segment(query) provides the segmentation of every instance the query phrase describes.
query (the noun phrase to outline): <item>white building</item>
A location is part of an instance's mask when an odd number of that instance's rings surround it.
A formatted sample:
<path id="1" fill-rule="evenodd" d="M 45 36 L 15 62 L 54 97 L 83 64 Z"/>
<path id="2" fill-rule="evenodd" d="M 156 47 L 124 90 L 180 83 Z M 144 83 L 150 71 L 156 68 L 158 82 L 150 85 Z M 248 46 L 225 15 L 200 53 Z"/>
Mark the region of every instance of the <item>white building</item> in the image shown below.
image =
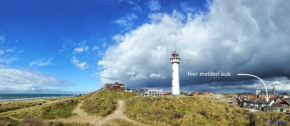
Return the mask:
<path id="1" fill-rule="evenodd" d="M 162 96 L 162 89 L 156 89 L 150 88 L 148 89 L 144 89 L 144 93 L 140 95 L 147 96 Z"/>
<path id="2" fill-rule="evenodd" d="M 176 50 L 172 53 L 172 57 L 170 58 L 172 66 L 172 95 L 180 95 L 180 85 L 179 81 L 180 83 L 179 78 L 179 63 L 181 59 L 176 51 Z"/>
<path id="3" fill-rule="evenodd" d="M 162 90 L 162 89 L 147 88 L 145 89 L 126 89 L 127 92 L 131 92 L 144 96 L 162 96 L 163 95 Z"/>

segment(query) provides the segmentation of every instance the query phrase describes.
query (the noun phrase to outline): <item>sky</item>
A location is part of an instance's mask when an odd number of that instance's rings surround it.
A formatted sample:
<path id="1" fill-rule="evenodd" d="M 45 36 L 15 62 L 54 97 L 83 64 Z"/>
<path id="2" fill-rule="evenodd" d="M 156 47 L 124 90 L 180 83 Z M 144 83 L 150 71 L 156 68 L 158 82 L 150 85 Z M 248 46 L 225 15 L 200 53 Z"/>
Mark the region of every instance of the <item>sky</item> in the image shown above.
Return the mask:
<path id="1" fill-rule="evenodd" d="M 170 57 L 172 52 L 175 48 L 182 59 L 179 66 L 181 90 L 189 91 L 236 92 L 252 92 L 256 89 L 264 88 L 260 81 L 251 77 L 237 76 L 238 73 L 247 73 L 262 77 L 270 90 L 275 83 L 278 92 L 290 92 L 290 56 L 290 15 L 290 2 L 281 0 L 273 1 L 267 0 L 263 1 L 241 0 L 224 1 L 218 0 L 176 0 L 172 1 L 164 0 L 66 0 L 59 1 L 53 0 L 43 0 L 39 1 L 31 0 L 22 1 L 16 0 L 0 0 L 0 93 L 87 93 L 99 89 L 106 83 L 120 82 L 125 84 L 127 88 L 161 88 L 165 91 L 171 91 L 171 69 Z M 188 72 L 231 72 L 231 77 L 196 77 L 188 76 Z"/>

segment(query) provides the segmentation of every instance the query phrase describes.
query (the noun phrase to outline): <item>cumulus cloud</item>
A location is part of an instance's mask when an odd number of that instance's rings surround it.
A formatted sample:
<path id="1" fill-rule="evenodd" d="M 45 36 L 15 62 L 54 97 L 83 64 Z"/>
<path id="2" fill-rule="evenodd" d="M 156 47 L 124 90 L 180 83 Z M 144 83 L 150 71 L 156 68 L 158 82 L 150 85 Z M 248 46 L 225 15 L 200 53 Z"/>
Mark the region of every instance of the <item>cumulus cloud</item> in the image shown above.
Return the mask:
<path id="1" fill-rule="evenodd" d="M 52 65 L 52 60 L 55 58 L 51 57 L 47 59 L 41 59 L 35 60 L 29 63 L 29 66 L 39 66 L 39 67 Z"/>
<path id="2" fill-rule="evenodd" d="M 174 10 L 172 14 L 164 13 L 156 13 L 148 15 L 151 21 L 142 25 L 141 26 L 122 35 L 117 35 L 113 38 L 117 41 L 117 44 L 109 47 L 105 53 L 103 59 L 97 63 L 105 69 L 100 72 L 101 83 L 113 82 L 116 81 L 124 83 L 129 87 L 162 87 L 167 88 L 171 86 L 171 65 L 169 60 L 172 51 L 176 48 L 181 57 L 180 70 L 180 75 L 181 87 L 186 88 L 201 89 L 201 87 L 211 90 L 218 89 L 216 90 L 233 89 L 239 89 L 240 85 L 244 85 L 241 91 L 252 89 L 252 85 L 260 82 L 252 80 L 255 78 L 235 76 L 238 73 L 247 73 L 256 75 L 272 83 L 271 79 L 276 79 L 282 83 L 281 87 L 289 86 L 290 68 L 290 58 L 288 58 L 290 54 L 290 17 L 287 15 L 290 10 L 290 5 L 288 1 L 241 1 L 237 0 L 229 1 L 221 1 L 215 0 L 208 4 L 208 11 L 204 13 L 200 12 L 196 14 L 188 13 L 185 15 Z M 205 72 L 209 71 L 220 72 L 224 72 L 228 71 L 232 73 L 232 77 L 187 77 L 187 71 L 200 72 Z M 165 79 L 152 79 L 152 73 L 159 74 L 167 78 Z"/>
<path id="3" fill-rule="evenodd" d="M 88 62 L 81 62 L 76 58 L 78 57 L 73 57 L 71 60 L 72 63 L 76 66 L 82 70 L 86 70 L 85 69 L 89 68 L 89 67 L 87 63 Z"/>
<path id="4" fill-rule="evenodd" d="M 152 11 L 157 11 L 161 9 L 161 6 L 159 1 L 157 0 L 149 0 L 148 3 L 149 9 Z"/>
<path id="5" fill-rule="evenodd" d="M 139 17 L 137 15 L 133 14 L 127 14 L 127 15 L 118 19 L 114 21 L 116 23 L 120 25 L 118 26 L 125 27 L 125 30 L 128 30 L 132 28 L 134 24 L 133 20 L 137 19 Z"/>
<path id="6" fill-rule="evenodd" d="M 20 92 L 37 91 L 35 92 L 50 91 L 62 91 L 56 87 L 63 86 L 71 86 L 75 84 L 68 82 L 52 76 L 44 75 L 43 73 L 35 71 L 30 71 L 17 69 L 11 68 L 0 68 L 0 91 L 3 92 L 16 92 L 14 91 Z"/>

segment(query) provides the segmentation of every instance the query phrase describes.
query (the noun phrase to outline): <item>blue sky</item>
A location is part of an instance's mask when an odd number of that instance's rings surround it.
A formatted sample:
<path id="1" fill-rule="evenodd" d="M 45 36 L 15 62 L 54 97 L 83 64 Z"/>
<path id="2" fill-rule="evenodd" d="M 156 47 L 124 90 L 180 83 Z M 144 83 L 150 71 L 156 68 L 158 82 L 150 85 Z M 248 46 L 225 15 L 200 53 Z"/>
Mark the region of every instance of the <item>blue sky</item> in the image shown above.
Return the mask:
<path id="1" fill-rule="evenodd" d="M 231 0 L 233 1 L 207 0 L 121 0 L 63 0 L 59 1 L 53 0 L 27 0 L 23 1 L 9 0 L 0 0 L 0 93 L 86 93 L 100 88 L 103 84 L 118 82 L 126 84 L 126 88 L 161 88 L 165 91 L 171 91 L 171 65 L 169 61 L 172 51 L 176 48 L 181 58 L 180 66 L 180 82 L 181 90 L 189 91 L 236 92 L 249 92 L 263 88 L 261 83 L 253 78 L 236 76 L 239 73 L 252 74 L 261 77 L 270 89 L 272 84 L 277 84 L 276 91 L 289 92 L 290 76 L 290 61 L 289 57 L 290 53 L 290 32 L 289 3 L 281 0 L 273 1 Z M 189 77 L 187 72 L 230 72 L 232 76 L 228 77 Z"/>
<path id="2" fill-rule="evenodd" d="M 73 86 L 58 86 L 57 89 L 61 89 L 67 91 L 84 93 L 100 88 L 100 77 L 92 74 L 101 71 L 97 63 L 102 57 L 107 48 L 117 43 L 112 38 L 118 34 L 123 34 L 145 23 L 149 22 L 148 14 L 158 12 L 170 12 L 174 9 L 182 10 L 180 3 L 184 2 L 198 10 L 203 10 L 205 3 L 204 1 L 166 1 L 124 0 L 87 0 L 83 1 L 77 0 L 74 1 L 68 0 L 57 1 L 53 0 L 43 0 L 39 1 L 31 0 L 22 1 L 10 0 L 0 0 L 0 35 L 4 41 L 0 44 L 1 50 L 13 50 L 2 55 L 3 60 L 1 64 L 4 68 L 11 68 L 21 70 L 36 71 L 48 76 L 52 76 L 64 81 L 70 82 Z M 85 63 L 87 64 L 78 67 L 76 64 Z M 78 53 L 74 51 L 76 48 L 80 49 Z"/>

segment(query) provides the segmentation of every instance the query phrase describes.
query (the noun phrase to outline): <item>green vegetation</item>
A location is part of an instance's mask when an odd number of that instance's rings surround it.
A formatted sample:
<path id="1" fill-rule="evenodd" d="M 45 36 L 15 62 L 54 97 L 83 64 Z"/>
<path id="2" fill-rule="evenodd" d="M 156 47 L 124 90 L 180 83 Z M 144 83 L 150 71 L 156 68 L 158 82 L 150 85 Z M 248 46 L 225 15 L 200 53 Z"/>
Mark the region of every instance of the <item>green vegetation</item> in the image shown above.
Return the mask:
<path id="1" fill-rule="evenodd" d="M 80 101 L 84 101 L 83 100 L 87 99 L 96 93 L 98 92 L 96 91 L 92 92 L 91 92 L 87 94 L 80 96 L 82 97 L 78 97 L 76 98 Z"/>
<path id="2" fill-rule="evenodd" d="M 42 106 L 37 106 L 29 108 L 22 109 L 17 111 L 13 111 L 0 114 L 0 116 L 5 117 L 3 116 L 13 117 L 19 119 L 28 118 L 47 119 L 66 118 L 70 117 L 72 114 L 73 109 L 75 108 L 78 102 L 77 100 L 69 99 L 70 100 L 65 100 L 49 104 L 46 104 Z"/>
<path id="3" fill-rule="evenodd" d="M 0 126 L 94 126 L 91 124 L 87 123 L 83 124 L 85 123 L 63 123 L 59 121 L 45 121 L 40 119 L 26 118 L 19 122 L 8 117 L 5 118 L 1 117 L 0 118 Z"/>
<path id="4" fill-rule="evenodd" d="M 108 121 L 104 124 L 101 126 L 140 126 L 138 125 L 132 124 L 132 123 L 122 119 L 112 119 Z"/>
<path id="5" fill-rule="evenodd" d="M 270 123 L 265 123 L 265 121 L 283 121 L 285 125 L 290 125 L 290 117 L 282 113 L 268 112 L 259 112 L 253 113 L 246 109 L 241 108 L 230 105 L 226 103 L 211 99 L 207 98 L 191 97 L 176 97 L 168 98 L 160 97 L 162 98 L 154 97 L 141 97 L 137 98 L 133 98 L 126 103 L 126 108 L 125 115 L 135 120 L 146 124 L 155 125 L 185 125 L 183 126 L 192 125 L 249 125 L 270 125 Z"/>
<path id="6" fill-rule="evenodd" d="M 84 101 L 83 106 L 80 107 L 86 112 L 90 114 L 100 115 L 101 116 L 105 116 L 109 114 L 116 109 L 116 102 L 119 100 L 127 100 L 132 97 L 137 96 L 137 94 L 125 92 L 126 91 L 100 91 L 99 93 L 92 98 Z"/>
<path id="7" fill-rule="evenodd" d="M 17 120 L 12 119 L 8 117 L 0 117 L 0 126 L 12 126 L 20 124 L 19 123 Z"/>
<path id="8" fill-rule="evenodd" d="M 38 105 L 41 105 L 47 102 L 44 100 L 32 100 L 30 101 L 20 101 L 10 102 L 6 102 L 0 103 L 0 113 L 9 111 L 13 110 L 17 110 L 18 109 L 30 107 Z"/>

